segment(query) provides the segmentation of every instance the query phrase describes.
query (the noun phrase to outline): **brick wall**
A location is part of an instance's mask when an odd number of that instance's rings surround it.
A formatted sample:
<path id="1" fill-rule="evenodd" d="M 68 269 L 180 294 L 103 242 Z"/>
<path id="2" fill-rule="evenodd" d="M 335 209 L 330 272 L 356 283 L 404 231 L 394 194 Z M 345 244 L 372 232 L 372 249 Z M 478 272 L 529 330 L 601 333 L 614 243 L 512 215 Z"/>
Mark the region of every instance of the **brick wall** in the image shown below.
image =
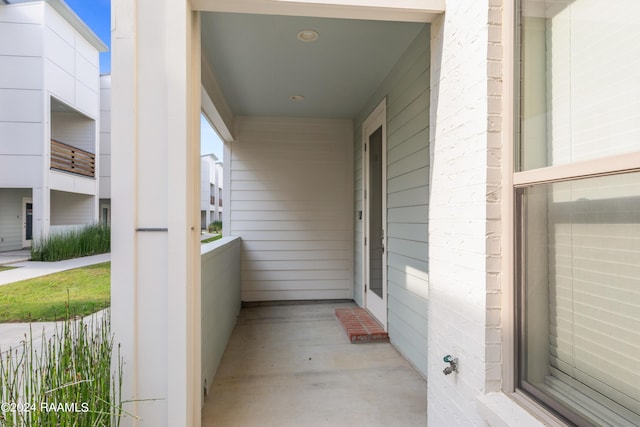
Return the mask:
<path id="1" fill-rule="evenodd" d="M 476 398 L 487 391 L 499 388 L 499 378 L 495 379 L 495 372 L 500 373 L 499 321 L 499 298 L 500 246 L 499 242 L 500 122 L 501 107 L 500 88 L 501 67 L 500 30 L 500 3 L 492 0 L 469 2 L 447 2 L 447 12 L 433 23 L 431 37 L 432 56 L 431 97 L 431 156 L 432 160 L 429 217 L 429 250 L 430 282 L 429 305 L 428 424 L 436 426 L 478 426 L 485 425 L 476 410 Z M 459 373 L 445 376 L 443 357 L 449 353 L 459 360 Z"/>

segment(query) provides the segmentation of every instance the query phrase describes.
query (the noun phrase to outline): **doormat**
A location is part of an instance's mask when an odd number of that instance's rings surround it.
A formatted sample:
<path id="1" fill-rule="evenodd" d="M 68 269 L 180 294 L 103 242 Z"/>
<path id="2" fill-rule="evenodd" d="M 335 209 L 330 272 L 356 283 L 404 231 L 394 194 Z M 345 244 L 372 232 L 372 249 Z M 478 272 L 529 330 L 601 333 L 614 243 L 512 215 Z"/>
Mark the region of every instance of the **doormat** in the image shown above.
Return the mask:
<path id="1" fill-rule="evenodd" d="M 351 343 L 385 342 L 389 341 L 388 333 L 384 331 L 383 327 L 363 308 L 337 308 L 334 312 L 341 323 Z"/>

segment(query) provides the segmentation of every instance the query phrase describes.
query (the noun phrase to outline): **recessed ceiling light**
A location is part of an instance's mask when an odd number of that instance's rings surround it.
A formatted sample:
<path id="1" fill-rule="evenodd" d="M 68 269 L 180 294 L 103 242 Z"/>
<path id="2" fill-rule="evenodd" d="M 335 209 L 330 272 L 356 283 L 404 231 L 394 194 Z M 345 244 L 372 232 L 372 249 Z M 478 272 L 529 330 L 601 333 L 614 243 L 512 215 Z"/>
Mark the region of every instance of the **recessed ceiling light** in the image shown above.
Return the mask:
<path id="1" fill-rule="evenodd" d="M 315 41 L 319 38 L 319 34 L 317 31 L 310 29 L 304 29 L 306 30 L 302 30 L 297 33 L 297 38 L 301 41 L 306 42 L 310 42 Z"/>
<path id="2" fill-rule="evenodd" d="M 305 97 L 302 95 L 293 95 L 288 98 L 292 101 L 300 101 L 304 100 Z"/>

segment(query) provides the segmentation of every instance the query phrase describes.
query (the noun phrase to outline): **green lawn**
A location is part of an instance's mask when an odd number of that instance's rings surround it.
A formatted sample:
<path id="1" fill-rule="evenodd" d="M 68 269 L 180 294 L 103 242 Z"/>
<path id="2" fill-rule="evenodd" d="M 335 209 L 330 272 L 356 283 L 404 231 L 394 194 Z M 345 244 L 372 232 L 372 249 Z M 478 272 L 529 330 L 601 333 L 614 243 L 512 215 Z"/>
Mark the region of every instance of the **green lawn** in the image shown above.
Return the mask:
<path id="1" fill-rule="evenodd" d="M 37 278 L 0 286 L 0 323 L 12 322 L 49 321 L 65 319 L 67 315 L 67 306 L 70 316 L 84 316 L 110 306 L 110 262 L 85 267 L 66 271 Z"/>
<path id="2" fill-rule="evenodd" d="M 201 241 L 201 244 L 204 244 L 212 242 L 218 240 L 222 238 L 222 235 L 220 234 L 215 236 L 214 236 L 207 239 Z"/>
<path id="3" fill-rule="evenodd" d="M 1 271 L 9 270 L 14 269 L 19 267 L 4 266 L 0 266 L 0 271 Z"/>

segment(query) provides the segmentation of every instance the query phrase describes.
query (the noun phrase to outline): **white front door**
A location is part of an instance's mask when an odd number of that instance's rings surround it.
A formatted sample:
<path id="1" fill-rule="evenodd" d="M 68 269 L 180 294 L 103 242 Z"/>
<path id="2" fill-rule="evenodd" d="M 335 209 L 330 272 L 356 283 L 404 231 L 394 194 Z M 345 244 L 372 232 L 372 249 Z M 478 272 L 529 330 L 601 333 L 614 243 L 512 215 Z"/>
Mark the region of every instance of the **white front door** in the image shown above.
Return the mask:
<path id="1" fill-rule="evenodd" d="M 387 311 L 386 254 L 385 248 L 386 244 L 386 101 L 384 99 L 365 121 L 363 125 L 363 144 L 364 198 L 363 202 L 364 212 L 364 278 L 365 282 L 364 291 L 364 305 L 387 330 Z"/>
<path id="2" fill-rule="evenodd" d="M 25 248 L 31 247 L 32 240 L 33 234 L 33 204 L 31 198 L 22 198 L 22 220 L 23 226 L 22 241 L 23 239 L 22 246 Z"/>

